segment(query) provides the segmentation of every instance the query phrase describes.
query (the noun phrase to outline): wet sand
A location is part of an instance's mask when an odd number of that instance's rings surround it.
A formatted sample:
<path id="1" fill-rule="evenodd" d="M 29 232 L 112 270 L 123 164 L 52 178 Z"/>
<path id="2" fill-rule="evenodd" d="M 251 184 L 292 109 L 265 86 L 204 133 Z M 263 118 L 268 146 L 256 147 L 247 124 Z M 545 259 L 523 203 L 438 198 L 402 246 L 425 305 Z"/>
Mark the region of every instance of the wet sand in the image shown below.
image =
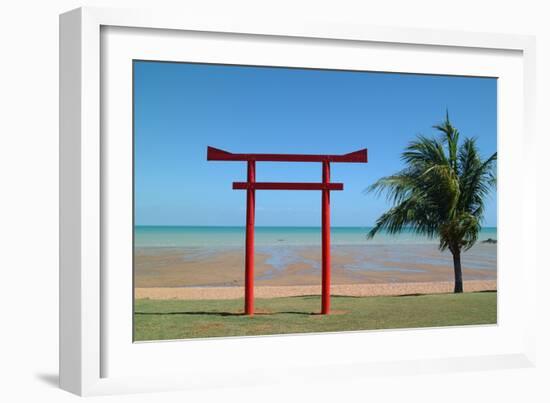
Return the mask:
<path id="1" fill-rule="evenodd" d="M 332 246 L 332 294 L 359 296 L 451 292 L 454 278 L 450 253 L 440 252 L 435 245 L 412 245 Z M 239 298 L 243 296 L 244 270 L 244 254 L 241 248 L 230 248 L 213 250 L 205 248 L 137 248 L 135 255 L 135 275 L 136 298 L 180 298 L 185 299 L 208 298 Z M 265 297 L 320 294 L 321 273 L 319 247 L 286 247 L 257 247 L 255 258 L 255 284 L 257 297 Z M 479 244 L 463 255 L 463 275 L 466 291 L 496 290 L 496 245 Z"/>

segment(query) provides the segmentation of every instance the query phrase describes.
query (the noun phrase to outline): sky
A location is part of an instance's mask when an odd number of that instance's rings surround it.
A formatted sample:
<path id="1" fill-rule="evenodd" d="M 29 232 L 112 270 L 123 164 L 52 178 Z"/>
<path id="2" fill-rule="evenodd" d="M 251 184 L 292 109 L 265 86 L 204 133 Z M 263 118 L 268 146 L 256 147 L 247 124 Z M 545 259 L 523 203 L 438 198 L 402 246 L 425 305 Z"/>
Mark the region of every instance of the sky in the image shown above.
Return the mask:
<path id="1" fill-rule="evenodd" d="M 240 226 L 245 224 L 246 193 L 241 190 L 232 190 L 232 181 L 246 181 L 246 162 L 206 161 L 206 148 L 210 146 L 237 153 L 290 153 L 341 154 L 368 147 L 369 160 L 367 164 L 331 163 L 331 181 L 344 183 L 344 191 L 331 191 L 331 225 L 336 226 L 371 226 L 379 216 L 391 206 L 384 198 L 364 193 L 364 189 L 381 177 L 393 174 L 403 168 L 400 153 L 417 135 L 438 136 L 432 126 L 443 121 L 448 108 L 451 123 L 461 132 L 461 138 L 476 137 L 482 157 L 487 157 L 497 150 L 496 119 L 497 79 L 485 78 L 242 66 L 134 61 L 134 212 L 136 225 L 207 225 Z M 256 191 L 256 226 L 320 226 L 321 193 L 317 191 Z M 320 182 L 321 178 L 321 163 L 279 163 L 257 162 L 256 181 Z M 497 226 L 496 191 L 487 200 L 484 226 Z"/>

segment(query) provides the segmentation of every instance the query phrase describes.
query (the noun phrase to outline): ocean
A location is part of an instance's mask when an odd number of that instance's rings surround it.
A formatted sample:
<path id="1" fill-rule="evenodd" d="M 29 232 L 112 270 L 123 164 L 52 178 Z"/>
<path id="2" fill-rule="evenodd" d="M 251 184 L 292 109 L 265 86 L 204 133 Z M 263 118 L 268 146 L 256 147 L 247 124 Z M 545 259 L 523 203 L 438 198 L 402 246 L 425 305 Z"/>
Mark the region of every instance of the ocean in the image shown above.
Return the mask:
<path id="1" fill-rule="evenodd" d="M 166 247 L 176 248 L 197 247 L 206 247 L 211 248 L 244 246 L 245 238 L 245 226 L 136 226 L 134 233 L 134 243 L 136 248 L 153 247 L 161 248 Z M 396 235 L 391 235 L 386 232 L 381 232 L 372 239 L 367 239 L 367 234 L 371 227 L 331 227 L 331 244 L 343 246 L 408 244 L 438 244 L 438 238 L 430 239 L 425 236 L 419 235 L 410 230 L 406 230 Z M 267 227 L 257 226 L 255 230 L 255 246 L 315 246 L 321 244 L 321 227 Z M 497 227 L 483 227 L 479 235 L 479 242 L 489 238 L 497 240 Z"/>

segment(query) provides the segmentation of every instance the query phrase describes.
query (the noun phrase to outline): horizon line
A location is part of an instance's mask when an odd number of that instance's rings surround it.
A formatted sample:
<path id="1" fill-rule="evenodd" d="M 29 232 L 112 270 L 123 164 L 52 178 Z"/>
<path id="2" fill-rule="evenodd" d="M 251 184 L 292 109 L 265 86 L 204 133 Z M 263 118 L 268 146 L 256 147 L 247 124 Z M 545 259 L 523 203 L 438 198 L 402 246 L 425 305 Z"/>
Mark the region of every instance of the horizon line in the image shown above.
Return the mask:
<path id="1" fill-rule="evenodd" d="M 240 225 L 220 225 L 188 224 L 134 224 L 134 227 L 219 227 L 224 228 L 243 227 L 244 229 L 245 225 L 244 224 Z M 321 225 L 255 225 L 256 228 L 260 227 L 279 228 L 286 228 L 290 227 L 297 228 L 321 228 Z M 331 228 L 370 228 L 375 225 L 364 225 L 360 226 L 354 225 L 331 225 Z M 483 226 L 480 228 L 497 228 L 497 225 L 488 225 L 487 226 Z M 410 227 L 403 227 L 406 228 L 412 228 Z"/>

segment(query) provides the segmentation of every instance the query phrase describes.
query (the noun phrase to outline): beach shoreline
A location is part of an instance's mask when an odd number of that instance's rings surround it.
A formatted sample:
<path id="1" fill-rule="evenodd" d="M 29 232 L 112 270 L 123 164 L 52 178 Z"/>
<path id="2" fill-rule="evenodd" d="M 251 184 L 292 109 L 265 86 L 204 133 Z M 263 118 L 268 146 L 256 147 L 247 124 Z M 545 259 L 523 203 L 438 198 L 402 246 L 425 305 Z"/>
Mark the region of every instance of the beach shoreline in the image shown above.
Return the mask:
<path id="1" fill-rule="evenodd" d="M 331 295 L 336 296 L 362 297 L 371 296 L 391 296 L 425 294 L 440 294 L 453 292 L 454 283 L 449 281 L 443 282 L 382 283 L 372 284 L 336 284 L 331 287 Z M 168 299 L 185 300 L 202 300 L 233 299 L 244 298 L 244 287 L 240 286 L 228 287 L 143 287 L 135 288 L 135 299 L 155 299 L 164 300 Z M 316 295 L 321 293 L 321 285 L 286 285 L 282 286 L 255 286 L 255 298 L 271 298 Z M 497 291 L 497 280 L 471 280 L 464 282 L 464 292 Z"/>
<path id="2" fill-rule="evenodd" d="M 454 278 L 451 253 L 438 251 L 437 245 L 424 245 L 334 246 L 331 251 L 331 281 L 333 286 L 360 284 L 417 283 L 452 282 Z M 134 258 L 134 284 L 136 288 L 227 287 L 244 287 L 244 251 L 240 248 L 219 249 L 211 248 L 136 248 Z M 319 248 L 304 246 L 277 246 L 258 248 L 255 254 L 255 286 L 312 286 L 321 283 L 321 257 Z M 463 256 L 463 281 L 479 280 L 488 281 L 496 280 L 496 245 L 476 245 Z"/>

